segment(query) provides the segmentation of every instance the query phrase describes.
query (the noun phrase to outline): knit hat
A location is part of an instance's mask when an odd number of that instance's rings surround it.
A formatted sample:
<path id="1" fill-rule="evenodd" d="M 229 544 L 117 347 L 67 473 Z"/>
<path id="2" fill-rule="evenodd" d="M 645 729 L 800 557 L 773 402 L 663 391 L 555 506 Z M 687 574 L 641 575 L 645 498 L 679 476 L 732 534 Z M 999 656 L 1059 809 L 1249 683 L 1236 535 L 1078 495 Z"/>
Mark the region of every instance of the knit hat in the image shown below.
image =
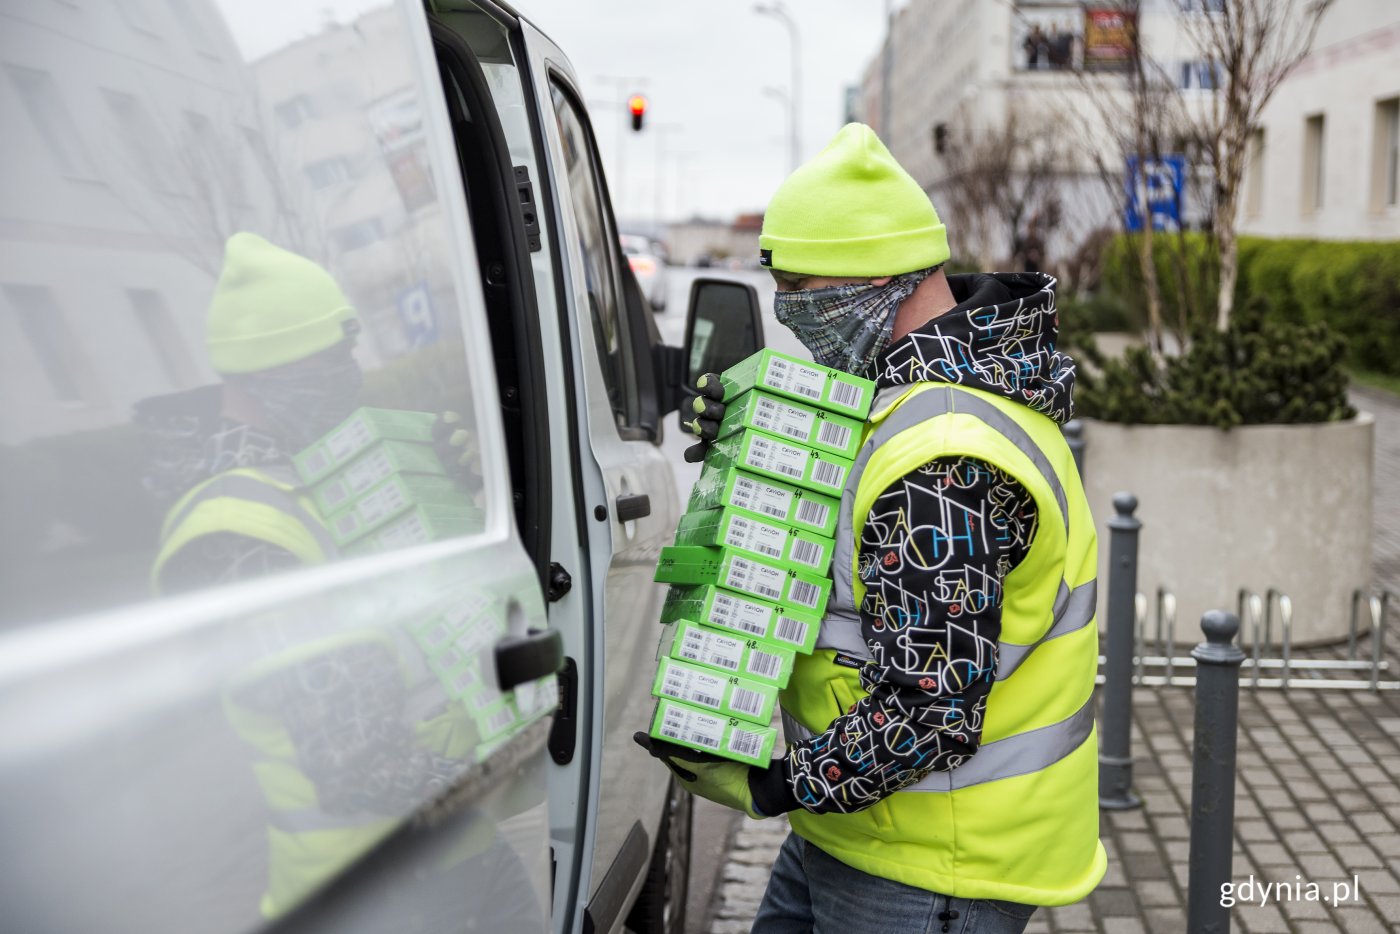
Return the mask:
<path id="1" fill-rule="evenodd" d="M 949 258 L 946 230 L 924 190 L 897 162 L 868 125 L 853 123 L 845 125 L 821 153 L 800 167 L 785 180 L 769 202 L 760 238 L 760 264 L 766 267 L 810 276 L 873 277 L 895 275 L 941 264 Z"/>
<path id="2" fill-rule="evenodd" d="M 356 317 L 344 292 L 326 270 L 309 259 L 283 249 L 254 234 L 240 231 L 227 240 L 224 263 L 208 312 L 206 345 L 211 364 L 220 373 L 245 373 L 258 371 L 299 360 L 347 339 L 345 324 Z"/>

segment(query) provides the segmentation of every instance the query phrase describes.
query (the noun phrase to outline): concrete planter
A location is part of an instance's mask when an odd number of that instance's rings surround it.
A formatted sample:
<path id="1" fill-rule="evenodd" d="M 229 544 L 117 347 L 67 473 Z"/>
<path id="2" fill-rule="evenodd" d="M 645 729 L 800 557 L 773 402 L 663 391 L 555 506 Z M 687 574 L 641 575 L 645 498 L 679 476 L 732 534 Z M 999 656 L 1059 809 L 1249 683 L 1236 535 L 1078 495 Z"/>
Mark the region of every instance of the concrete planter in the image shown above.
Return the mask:
<path id="1" fill-rule="evenodd" d="M 1262 594 L 1272 586 L 1291 596 L 1294 608 L 1293 641 L 1299 645 L 1333 642 L 1347 636 L 1351 592 L 1371 581 L 1373 417 L 1364 412 L 1350 421 L 1319 424 L 1248 426 L 1225 431 L 1209 427 L 1124 425 L 1085 419 L 1085 487 L 1100 530 L 1100 626 L 1104 624 L 1107 572 L 1106 521 L 1113 516 L 1112 495 L 1120 490 L 1135 493 L 1140 503 L 1136 515 L 1142 520 L 1138 588 L 1153 604 L 1158 586 L 1171 590 L 1178 600 L 1177 642 L 1180 649 L 1200 642 L 1199 619 L 1207 608 L 1235 609 L 1237 592 L 1242 586 Z M 1155 616 L 1149 616 L 1147 634 L 1151 638 Z M 1281 639 L 1277 622 L 1273 641 Z"/>

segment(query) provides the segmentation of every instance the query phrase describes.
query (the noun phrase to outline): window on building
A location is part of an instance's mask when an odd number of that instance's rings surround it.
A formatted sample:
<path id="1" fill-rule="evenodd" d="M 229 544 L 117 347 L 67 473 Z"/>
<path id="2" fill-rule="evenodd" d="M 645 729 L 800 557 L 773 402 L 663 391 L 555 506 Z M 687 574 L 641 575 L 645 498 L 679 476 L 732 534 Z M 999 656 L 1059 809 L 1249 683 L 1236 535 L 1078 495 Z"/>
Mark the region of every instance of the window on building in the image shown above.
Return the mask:
<path id="1" fill-rule="evenodd" d="M 82 179 L 96 179 L 96 172 L 75 123 L 63 101 L 56 83 L 49 73 L 6 63 L 4 68 L 21 99 L 27 113 L 43 141 L 55 165 L 64 176 Z"/>
<path id="2" fill-rule="evenodd" d="M 1220 88 L 1223 80 L 1223 74 L 1219 63 L 1201 60 L 1181 62 L 1179 67 L 1178 82 L 1180 88 L 1186 90 L 1193 90 L 1212 91 Z"/>
<path id="3" fill-rule="evenodd" d="M 168 193 L 175 193 L 181 190 L 180 180 L 172 154 L 172 141 L 156 123 L 145 104 L 133 95 L 104 88 L 102 93 L 128 151 L 134 171 L 153 189 Z"/>
<path id="4" fill-rule="evenodd" d="M 196 385 L 198 381 L 198 374 L 183 338 L 174 320 L 165 298 L 159 292 L 148 289 L 127 289 L 127 295 L 136 317 L 171 387 L 181 389 Z"/>
<path id="5" fill-rule="evenodd" d="M 52 291 L 46 287 L 30 285 L 5 284 L 2 291 L 17 317 L 20 328 L 46 377 L 53 396 L 63 403 L 84 402 L 80 378 L 81 369 L 74 340 Z"/>
<path id="6" fill-rule="evenodd" d="M 1380 210 L 1400 204 L 1400 97 L 1376 102 L 1374 118 L 1374 146 L 1371 194 L 1371 206 L 1373 210 Z"/>
<path id="7" fill-rule="evenodd" d="M 274 112 L 285 129 L 295 129 L 305 122 L 315 118 L 317 113 L 308 94 L 298 94 L 275 105 Z"/>
<path id="8" fill-rule="evenodd" d="M 1302 194 L 1302 213 L 1307 214 L 1321 209 L 1324 203 L 1325 187 L 1325 119 L 1322 113 L 1306 117 L 1304 137 Z"/>
<path id="9" fill-rule="evenodd" d="M 1265 132 L 1263 128 L 1255 128 L 1250 132 L 1247 142 L 1246 157 L 1247 161 L 1244 199 L 1245 215 L 1253 219 L 1262 213 L 1265 157 Z"/>
<path id="10" fill-rule="evenodd" d="M 305 168 L 306 174 L 314 189 L 324 189 L 353 179 L 352 167 L 349 161 L 343 157 L 333 157 L 308 164 Z"/>

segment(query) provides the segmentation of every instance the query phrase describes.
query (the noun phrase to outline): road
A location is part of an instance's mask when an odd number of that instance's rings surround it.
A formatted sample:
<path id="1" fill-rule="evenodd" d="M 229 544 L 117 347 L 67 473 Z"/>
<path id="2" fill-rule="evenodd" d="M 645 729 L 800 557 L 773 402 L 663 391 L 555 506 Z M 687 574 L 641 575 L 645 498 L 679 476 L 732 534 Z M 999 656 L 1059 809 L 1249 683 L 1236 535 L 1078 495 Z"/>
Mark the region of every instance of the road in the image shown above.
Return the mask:
<path id="1" fill-rule="evenodd" d="M 709 917 L 729 854 L 728 849 L 739 819 L 737 812 L 698 798 L 695 807 L 692 841 L 692 862 L 688 903 L 687 934 L 702 934 L 710 930 Z M 698 277 L 722 278 L 748 283 L 756 289 L 762 311 L 765 346 L 811 360 L 810 354 L 772 315 L 774 285 L 767 272 L 756 270 L 729 270 L 673 267 L 668 270 L 668 299 L 665 311 L 657 314 L 658 329 L 666 343 L 678 346 L 683 344 L 691 284 Z M 668 416 L 664 428 L 663 448 L 675 468 L 682 510 L 700 467 L 683 461 L 683 452 L 691 442 L 680 428 L 678 414 Z"/>

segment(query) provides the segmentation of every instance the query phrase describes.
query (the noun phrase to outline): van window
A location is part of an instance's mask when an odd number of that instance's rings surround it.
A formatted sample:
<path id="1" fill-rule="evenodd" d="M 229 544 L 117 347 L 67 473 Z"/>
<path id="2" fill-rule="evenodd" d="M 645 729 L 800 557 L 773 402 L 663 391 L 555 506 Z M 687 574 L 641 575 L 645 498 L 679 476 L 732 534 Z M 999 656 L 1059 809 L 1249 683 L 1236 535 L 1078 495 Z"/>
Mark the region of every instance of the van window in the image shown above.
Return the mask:
<path id="1" fill-rule="evenodd" d="M 626 313 L 621 300 L 617 262 L 618 242 L 612 231 L 601 188 L 601 167 L 585 124 L 572 98 L 555 82 L 551 82 L 551 89 L 564 155 L 569 193 L 578 227 L 577 246 L 584 268 L 592 329 L 618 427 L 638 425 L 638 394 Z"/>
<path id="2" fill-rule="evenodd" d="M 477 390 L 493 383 L 490 367 L 470 368 L 461 312 L 481 298 L 460 293 L 451 265 L 463 254 L 446 221 L 440 181 L 457 166 L 436 163 L 424 137 L 425 99 L 401 10 L 352 0 L 282 0 L 273 16 L 264 5 L 214 2 L 122 5 L 78 17 L 58 4 L 31 4 L 0 32 L 0 120 L 7 148 L 0 206 L 10 232 L 0 259 L 0 627 L 20 626 L 481 531 L 493 507 L 483 495 L 484 462 L 503 463 L 498 441 L 477 431 Z"/>

